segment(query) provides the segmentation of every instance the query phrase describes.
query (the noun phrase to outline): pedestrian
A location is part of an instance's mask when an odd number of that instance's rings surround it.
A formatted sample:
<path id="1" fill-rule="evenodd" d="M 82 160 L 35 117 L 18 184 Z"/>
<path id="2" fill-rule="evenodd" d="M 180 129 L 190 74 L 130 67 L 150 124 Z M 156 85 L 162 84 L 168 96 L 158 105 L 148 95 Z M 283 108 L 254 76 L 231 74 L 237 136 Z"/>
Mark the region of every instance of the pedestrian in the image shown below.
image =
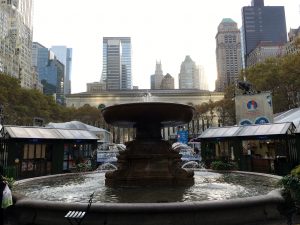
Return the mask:
<path id="1" fill-rule="evenodd" d="M 3 168 L 0 164 L 0 201 L 1 205 L 0 210 L 0 225 L 4 225 L 5 217 L 5 211 L 8 206 L 12 205 L 12 197 L 11 192 L 9 188 L 8 184 L 5 179 L 3 175 Z"/>
<path id="2" fill-rule="evenodd" d="M 5 181 L 4 180 L 2 174 L 3 176 L 3 168 L 0 164 L 0 201 L 1 205 L 0 210 L 0 225 L 3 225 L 4 223 L 4 209 L 2 208 L 2 204 L 3 192 L 6 185 Z"/>

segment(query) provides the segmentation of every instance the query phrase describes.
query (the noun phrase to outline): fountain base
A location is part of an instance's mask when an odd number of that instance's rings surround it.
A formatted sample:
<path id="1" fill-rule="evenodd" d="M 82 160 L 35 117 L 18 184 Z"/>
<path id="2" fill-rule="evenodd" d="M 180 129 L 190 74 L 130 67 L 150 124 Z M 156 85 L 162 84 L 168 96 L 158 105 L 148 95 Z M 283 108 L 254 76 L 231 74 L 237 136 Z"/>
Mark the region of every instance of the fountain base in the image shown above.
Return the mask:
<path id="1" fill-rule="evenodd" d="M 134 186 L 157 185 L 180 185 L 189 186 L 194 184 L 194 172 L 186 170 L 181 168 L 181 158 L 179 154 L 171 149 L 171 145 L 167 141 L 159 140 L 135 140 L 128 143 L 126 151 L 120 152 L 118 159 L 118 169 L 114 171 L 110 171 L 106 173 L 106 177 L 105 184 L 108 186 Z"/>

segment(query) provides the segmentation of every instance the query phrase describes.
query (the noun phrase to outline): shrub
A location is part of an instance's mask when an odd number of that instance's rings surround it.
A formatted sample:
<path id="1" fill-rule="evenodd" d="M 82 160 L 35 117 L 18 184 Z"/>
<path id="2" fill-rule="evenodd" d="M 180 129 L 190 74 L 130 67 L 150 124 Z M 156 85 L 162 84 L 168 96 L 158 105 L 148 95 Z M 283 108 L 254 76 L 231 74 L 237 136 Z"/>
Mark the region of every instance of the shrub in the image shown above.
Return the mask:
<path id="1" fill-rule="evenodd" d="M 236 165 L 232 162 L 215 161 L 214 161 L 211 164 L 211 168 L 214 170 L 232 170 L 236 169 Z"/>
<path id="2" fill-rule="evenodd" d="M 82 172 L 91 171 L 92 169 L 91 165 L 90 165 L 86 163 L 80 163 L 76 165 L 76 171 L 78 172 Z"/>
<path id="3" fill-rule="evenodd" d="M 289 174 L 283 177 L 282 178 L 279 183 L 284 187 L 284 191 L 290 194 L 292 198 L 298 206 L 300 203 L 300 165 L 299 165 L 293 169 Z"/>
<path id="4" fill-rule="evenodd" d="M 300 165 L 296 166 L 291 172 L 291 175 L 294 176 L 298 177 L 299 179 L 300 177 Z"/>
<path id="5" fill-rule="evenodd" d="M 13 183 L 14 185 L 15 179 L 12 177 L 3 177 L 3 179 L 8 185 L 11 190 L 13 187 Z"/>

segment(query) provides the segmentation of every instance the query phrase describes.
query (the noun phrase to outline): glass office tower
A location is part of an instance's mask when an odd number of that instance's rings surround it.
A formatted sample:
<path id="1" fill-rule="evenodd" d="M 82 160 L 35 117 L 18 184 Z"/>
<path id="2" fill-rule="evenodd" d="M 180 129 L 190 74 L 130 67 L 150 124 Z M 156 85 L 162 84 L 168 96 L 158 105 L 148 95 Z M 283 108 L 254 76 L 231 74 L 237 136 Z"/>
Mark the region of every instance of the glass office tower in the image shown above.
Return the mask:
<path id="1" fill-rule="evenodd" d="M 106 84 L 106 90 L 113 90 L 132 89 L 132 84 L 131 61 L 131 37 L 103 37 L 103 68 L 102 73 L 101 82 Z"/>
<path id="2" fill-rule="evenodd" d="M 55 95 L 56 102 L 60 104 L 64 104 L 64 73 L 65 69 L 64 64 L 59 61 L 56 57 L 53 52 L 49 51 L 50 50 L 37 42 L 33 42 L 32 47 L 32 65 L 35 69 L 39 77 L 39 79 L 43 85 L 43 93 L 47 95 L 51 95 L 51 96 Z"/>
<path id="3" fill-rule="evenodd" d="M 243 60 L 244 60 L 243 64 L 247 67 L 247 58 L 250 52 L 256 48 L 260 43 L 264 42 L 268 42 L 277 45 L 283 44 L 287 42 L 287 36 L 285 15 L 284 6 L 264 6 L 264 0 L 252 0 L 251 6 L 246 6 L 242 8 L 242 28 L 243 48 L 244 55 Z"/>
<path id="4" fill-rule="evenodd" d="M 72 59 L 72 48 L 68 48 L 65 46 L 52 46 L 50 49 L 55 55 L 58 60 L 64 65 L 64 77 L 65 86 L 64 84 L 64 94 L 71 94 L 71 77 Z"/>

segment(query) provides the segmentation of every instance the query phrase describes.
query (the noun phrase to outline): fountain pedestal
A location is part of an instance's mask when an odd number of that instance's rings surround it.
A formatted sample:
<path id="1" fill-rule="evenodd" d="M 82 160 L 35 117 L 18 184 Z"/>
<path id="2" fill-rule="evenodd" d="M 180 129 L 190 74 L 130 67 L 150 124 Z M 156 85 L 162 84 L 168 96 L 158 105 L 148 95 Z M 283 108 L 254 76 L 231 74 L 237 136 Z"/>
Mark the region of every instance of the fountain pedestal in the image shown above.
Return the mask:
<path id="1" fill-rule="evenodd" d="M 165 141 L 146 141 L 134 140 L 127 145 L 127 150 L 119 154 L 118 159 L 118 170 L 107 172 L 105 182 L 107 186 L 123 185 L 127 186 L 134 185 L 167 185 L 192 185 L 194 182 L 193 175 L 193 171 L 188 171 L 181 168 L 181 156 L 176 152 L 171 150 L 171 147 L 169 143 Z"/>
<path id="2" fill-rule="evenodd" d="M 122 185 L 127 186 L 152 185 L 190 185 L 194 184 L 193 171 L 188 171 L 181 168 L 181 158 L 178 152 L 173 151 L 169 142 L 162 140 L 161 133 L 161 128 L 168 126 L 178 126 L 189 122 L 192 118 L 194 109 L 187 105 L 168 103 L 147 103 L 138 103 L 118 105 L 107 107 L 101 111 L 107 123 L 121 127 L 136 127 L 136 139 L 128 143 L 125 151 L 121 151 L 118 157 L 117 170 L 106 173 L 106 178 L 105 183 L 109 186 L 118 186 Z"/>

